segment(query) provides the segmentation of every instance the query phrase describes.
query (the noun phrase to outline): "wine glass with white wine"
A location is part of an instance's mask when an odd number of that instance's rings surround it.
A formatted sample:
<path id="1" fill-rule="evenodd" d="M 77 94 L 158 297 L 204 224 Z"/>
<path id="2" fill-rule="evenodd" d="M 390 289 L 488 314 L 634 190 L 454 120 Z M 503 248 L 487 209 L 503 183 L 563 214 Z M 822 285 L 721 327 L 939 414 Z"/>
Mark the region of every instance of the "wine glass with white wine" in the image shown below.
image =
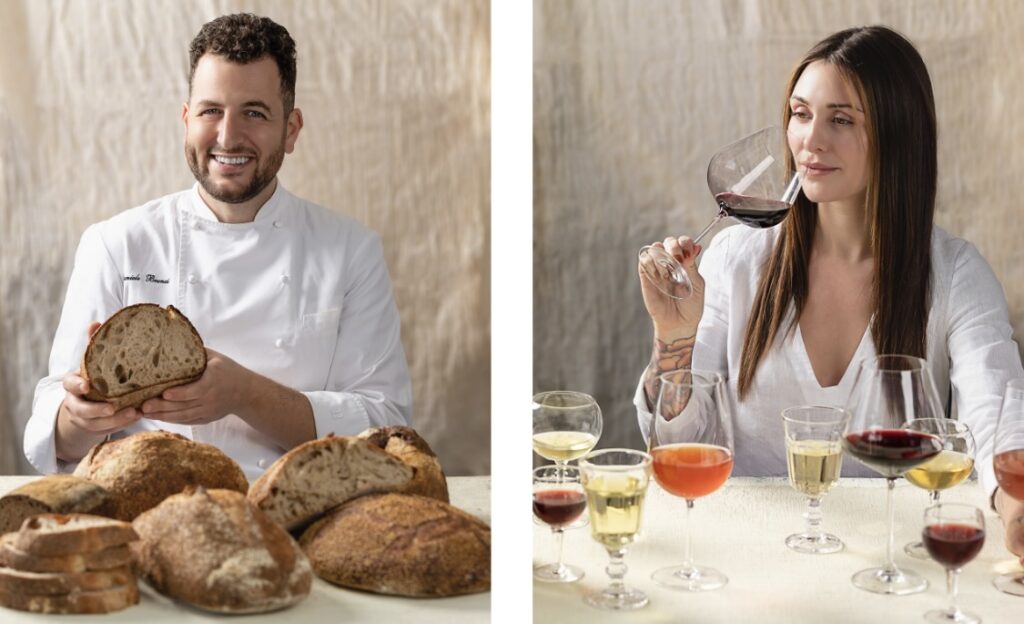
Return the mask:
<path id="1" fill-rule="evenodd" d="M 592 450 L 599 440 L 603 426 L 601 410 L 594 398 L 587 394 L 580 392 L 559 390 L 538 393 L 533 398 L 533 449 L 539 455 L 563 467 L 567 466 L 569 462 L 584 456 Z"/>

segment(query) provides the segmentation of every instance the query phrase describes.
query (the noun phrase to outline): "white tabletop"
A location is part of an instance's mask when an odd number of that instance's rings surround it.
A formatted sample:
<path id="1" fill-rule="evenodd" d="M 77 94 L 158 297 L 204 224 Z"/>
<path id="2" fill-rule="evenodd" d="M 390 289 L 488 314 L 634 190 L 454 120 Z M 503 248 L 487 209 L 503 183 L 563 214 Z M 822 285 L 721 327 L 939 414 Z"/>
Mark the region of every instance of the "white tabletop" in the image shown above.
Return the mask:
<path id="1" fill-rule="evenodd" d="M 478 624 L 489 620 L 490 594 L 486 593 L 448 598 L 418 599 L 387 596 L 339 588 L 316 578 L 310 595 L 298 605 L 282 611 L 260 615 L 224 617 L 187 607 L 160 595 L 143 582 L 138 583 L 142 597 L 139 605 L 104 616 L 64 616 L 42 615 L 0 608 L 0 622 L 7 624 L 78 620 L 144 623 L 148 624 L 227 621 L 232 623 L 288 621 L 297 623 L 330 622 L 389 624 L 409 623 Z M 447 479 L 452 504 L 479 517 L 490 525 L 490 477 L 455 477 Z M 0 476 L 0 495 L 39 477 Z"/>
<path id="2" fill-rule="evenodd" d="M 919 622 L 926 611 L 947 606 L 944 570 L 937 563 L 912 559 L 901 552 L 906 542 L 919 539 L 927 494 L 900 479 L 895 492 L 897 566 L 915 570 L 931 582 L 924 593 L 901 597 L 875 594 L 855 588 L 849 579 L 855 572 L 884 563 L 886 534 L 885 483 L 882 479 L 843 479 L 822 502 L 825 530 L 839 536 L 847 544 L 844 552 L 828 555 L 803 555 L 788 550 L 783 542 L 786 536 L 804 529 L 805 499 L 781 479 L 732 478 L 720 491 L 697 501 L 692 513 L 695 563 L 714 567 L 730 578 L 727 586 L 714 592 L 693 593 L 661 588 L 649 576 L 658 568 L 683 563 L 685 502 L 661 489 L 652 479 L 645 506 L 641 537 L 626 554 L 626 585 L 642 590 L 651 598 L 648 606 L 628 614 L 601 611 L 582 603 L 582 595 L 608 586 L 606 551 L 591 538 L 589 527 L 566 531 L 564 561 L 583 567 L 586 577 L 571 585 L 534 582 L 534 623 L 625 622 L 632 624 L 660 622 L 741 623 L 810 623 Z M 965 567 L 960 579 L 960 607 L 979 615 L 987 624 L 1024 622 L 1024 598 L 999 593 L 990 582 L 995 575 L 1021 568 L 1004 547 L 1002 524 L 990 510 L 978 484 L 970 482 L 942 494 L 942 501 L 971 503 L 986 511 L 986 542 L 980 555 Z M 534 565 L 553 561 L 554 541 L 548 526 L 534 524 Z"/>

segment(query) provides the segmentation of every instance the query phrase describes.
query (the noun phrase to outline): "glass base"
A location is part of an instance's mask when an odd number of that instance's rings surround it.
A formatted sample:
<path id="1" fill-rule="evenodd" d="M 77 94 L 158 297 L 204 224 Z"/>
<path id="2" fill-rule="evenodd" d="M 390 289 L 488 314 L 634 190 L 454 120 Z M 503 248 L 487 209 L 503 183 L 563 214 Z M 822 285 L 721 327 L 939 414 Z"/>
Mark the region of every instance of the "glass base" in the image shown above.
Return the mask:
<path id="1" fill-rule="evenodd" d="M 904 548 L 904 553 L 913 558 L 921 560 L 928 560 L 931 558 L 922 542 L 918 541 L 916 542 L 907 543 Z"/>
<path id="2" fill-rule="evenodd" d="M 674 589 L 695 592 L 716 590 L 728 584 L 728 578 L 723 574 L 712 568 L 702 567 L 673 566 L 656 570 L 651 577 L 657 584 Z"/>
<path id="3" fill-rule="evenodd" d="M 981 624 L 981 619 L 973 614 L 958 610 L 954 611 L 948 610 L 933 610 L 925 613 L 924 618 L 927 622 L 940 623 L 973 624 Z"/>
<path id="4" fill-rule="evenodd" d="M 584 577 L 585 573 L 581 568 L 572 565 L 552 563 L 535 567 L 533 573 L 534 579 L 542 582 L 563 583 L 568 583 L 577 581 Z"/>
<path id="5" fill-rule="evenodd" d="M 851 580 L 856 587 L 876 593 L 895 595 L 907 595 L 921 592 L 928 588 L 928 581 L 913 571 L 895 569 L 889 570 L 882 568 L 870 568 L 854 574 Z"/>
<path id="6" fill-rule="evenodd" d="M 647 605 L 649 600 L 646 594 L 638 590 L 626 587 L 615 589 L 609 587 L 602 591 L 589 594 L 583 597 L 584 602 L 594 607 L 609 610 L 632 610 L 641 608 Z"/>
<path id="7" fill-rule="evenodd" d="M 815 535 L 803 533 L 791 535 L 785 539 L 785 543 L 788 548 L 794 551 L 806 554 L 827 554 L 839 552 L 843 550 L 845 546 L 843 542 L 836 536 L 831 534 L 825 533 Z"/>
<path id="8" fill-rule="evenodd" d="M 993 585 L 1000 591 L 1007 594 L 1024 597 L 1024 573 L 1011 573 L 998 576 L 993 580 Z"/>

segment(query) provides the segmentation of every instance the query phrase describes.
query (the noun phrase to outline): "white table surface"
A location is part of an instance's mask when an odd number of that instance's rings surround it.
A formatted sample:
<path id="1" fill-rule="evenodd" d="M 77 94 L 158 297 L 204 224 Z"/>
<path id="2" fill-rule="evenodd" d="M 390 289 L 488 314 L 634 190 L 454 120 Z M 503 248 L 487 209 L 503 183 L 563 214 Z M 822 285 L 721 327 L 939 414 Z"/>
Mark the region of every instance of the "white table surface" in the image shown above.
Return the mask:
<path id="1" fill-rule="evenodd" d="M 844 478 L 822 502 L 825 530 L 839 536 L 847 544 L 844 552 L 828 555 L 805 555 L 790 551 L 783 543 L 786 536 L 804 529 L 805 498 L 789 487 L 787 479 L 732 478 L 721 490 L 696 502 L 692 516 L 695 562 L 716 568 L 730 578 L 726 587 L 711 592 L 693 593 L 661 588 L 649 577 L 658 568 L 683 563 L 685 502 L 661 489 L 652 479 L 645 506 L 640 538 L 626 554 L 626 584 L 646 592 L 651 602 L 642 609 L 626 613 L 601 611 L 584 604 L 582 595 L 608 586 L 606 551 L 591 538 L 589 526 L 565 531 L 564 561 L 584 568 L 585 578 L 573 584 L 557 584 L 533 581 L 535 624 L 626 622 L 633 624 L 661 622 L 740 623 L 812 623 L 921 622 L 926 611 L 947 606 L 945 572 L 937 563 L 909 558 L 901 550 L 908 541 L 919 538 L 928 494 L 900 479 L 895 490 L 897 566 L 915 570 L 931 582 L 927 591 L 909 596 L 880 595 L 854 588 L 849 578 L 857 571 L 882 564 L 886 554 L 885 480 Z M 1024 623 L 1024 598 L 999 593 L 990 582 L 996 574 L 1021 568 L 1004 547 L 1002 524 L 988 508 L 982 489 L 973 481 L 943 493 L 942 501 L 971 503 L 986 511 L 986 542 L 980 555 L 965 567 L 960 579 L 960 607 L 979 615 L 986 624 Z M 534 565 L 553 561 L 555 543 L 549 527 L 534 523 Z"/>
<path id="2" fill-rule="evenodd" d="M 44 615 L 0 608 L 0 622 L 6 624 L 60 621 L 100 621 L 157 624 L 163 623 L 212 622 L 230 623 L 287 621 L 301 624 L 327 622 L 390 624 L 427 624 L 435 622 L 446 624 L 476 624 L 489 621 L 490 593 L 446 598 L 416 599 L 381 595 L 340 588 L 315 578 L 311 593 L 306 599 L 289 609 L 261 615 L 222 616 L 197 610 L 175 602 L 159 594 L 143 582 L 139 582 L 141 597 L 139 605 L 108 615 L 69 616 Z M 490 477 L 455 477 L 447 479 L 452 504 L 479 517 L 490 525 Z M 0 495 L 39 477 L 0 476 Z"/>

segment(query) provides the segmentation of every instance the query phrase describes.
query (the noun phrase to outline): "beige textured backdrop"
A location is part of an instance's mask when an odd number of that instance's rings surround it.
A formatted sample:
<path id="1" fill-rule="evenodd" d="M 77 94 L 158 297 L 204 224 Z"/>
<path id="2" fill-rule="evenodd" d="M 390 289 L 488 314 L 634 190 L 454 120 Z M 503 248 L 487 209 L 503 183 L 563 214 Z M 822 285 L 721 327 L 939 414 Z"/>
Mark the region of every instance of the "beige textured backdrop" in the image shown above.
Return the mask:
<path id="1" fill-rule="evenodd" d="M 534 3 L 534 389 L 568 388 L 594 393 L 605 413 L 605 431 L 599 446 L 641 445 L 630 398 L 650 352 L 651 328 L 640 298 L 634 255 L 642 245 L 670 234 L 697 233 L 717 212 L 705 184 L 706 164 L 716 148 L 780 119 L 784 84 L 791 68 L 814 43 L 830 33 L 852 26 L 881 23 L 903 32 L 918 46 L 929 68 L 937 101 L 940 173 L 937 224 L 975 243 L 994 268 L 1007 294 L 1018 341 L 1024 336 L 1024 149 L 1024 121 L 1019 109 L 1024 93 L 1024 3 L 1016 0 L 706 0 L 645 0 L 559 0 Z"/>
<path id="2" fill-rule="evenodd" d="M 297 195 L 356 217 L 381 234 L 402 320 L 403 339 L 413 379 L 415 425 L 434 447 L 450 475 L 490 473 L 489 147 L 489 5 L 487 0 L 202 1 L 0 0 L 0 464 L 0 474 L 31 471 L 21 452 L 21 432 L 30 412 L 34 384 L 43 376 L 77 241 L 87 225 L 156 197 L 188 187 L 194 182 L 183 159 L 180 108 L 187 94 L 187 45 L 203 23 L 221 14 L 248 11 L 269 16 L 288 28 L 298 46 L 297 106 L 303 108 L 306 124 L 294 154 L 286 159 L 280 178 Z"/>

